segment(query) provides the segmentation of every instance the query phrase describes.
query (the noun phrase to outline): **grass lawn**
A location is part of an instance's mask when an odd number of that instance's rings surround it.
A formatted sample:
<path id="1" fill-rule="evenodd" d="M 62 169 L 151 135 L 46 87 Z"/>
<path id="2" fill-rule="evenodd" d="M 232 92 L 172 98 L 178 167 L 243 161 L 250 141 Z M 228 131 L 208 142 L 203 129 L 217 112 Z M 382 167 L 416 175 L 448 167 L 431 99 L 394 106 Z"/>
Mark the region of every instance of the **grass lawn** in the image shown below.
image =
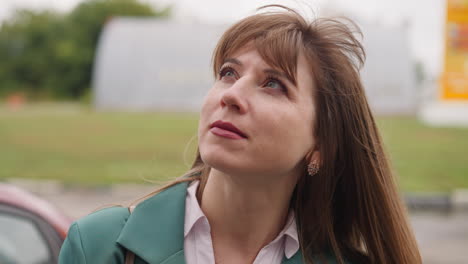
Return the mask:
<path id="1" fill-rule="evenodd" d="M 378 118 L 378 124 L 394 168 L 398 176 L 400 185 L 404 191 L 440 191 L 444 192 L 452 190 L 456 188 L 468 188 L 468 128 L 440 128 L 430 127 L 420 122 L 414 118 L 390 117 Z"/>
<path id="2" fill-rule="evenodd" d="M 55 179 L 72 184 L 97 185 L 113 183 L 154 181 L 161 182 L 180 175 L 190 167 L 196 148 L 197 114 L 177 113 L 140 113 L 94 112 L 74 104 L 37 104 L 15 111 L 0 107 L 0 179 L 13 178 Z M 468 188 L 468 129 L 454 128 L 434 128 L 428 127 L 411 118 L 385 117 L 378 120 L 383 136 L 401 185 L 403 191 L 449 191 L 455 188 Z"/>

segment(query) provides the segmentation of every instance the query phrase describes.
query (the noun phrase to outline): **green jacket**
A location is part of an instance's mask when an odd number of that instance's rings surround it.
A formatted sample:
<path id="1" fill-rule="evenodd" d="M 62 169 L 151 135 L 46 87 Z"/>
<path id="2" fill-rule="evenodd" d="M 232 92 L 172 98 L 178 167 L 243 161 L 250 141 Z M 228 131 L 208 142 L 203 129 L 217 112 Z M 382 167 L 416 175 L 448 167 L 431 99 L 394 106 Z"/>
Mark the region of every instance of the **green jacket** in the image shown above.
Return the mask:
<path id="1" fill-rule="evenodd" d="M 186 191 L 188 183 L 180 183 L 140 203 L 130 215 L 126 207 L 113 207 L 100 210 L 74 222 L 69 229 L 68 235 L 62 247 L 59 257 L 59 264 L 99 264 L 124 263 L 125 255 L 127 249 L 135 253 L 135 264 L 185 264 L 184 251 L 184 228 Z M 282 264 L 302 264 L 302 255 L 299 250 L 292 258 L 283 260 Z M 329 264 L 336 263 L 331 257 Z"/>

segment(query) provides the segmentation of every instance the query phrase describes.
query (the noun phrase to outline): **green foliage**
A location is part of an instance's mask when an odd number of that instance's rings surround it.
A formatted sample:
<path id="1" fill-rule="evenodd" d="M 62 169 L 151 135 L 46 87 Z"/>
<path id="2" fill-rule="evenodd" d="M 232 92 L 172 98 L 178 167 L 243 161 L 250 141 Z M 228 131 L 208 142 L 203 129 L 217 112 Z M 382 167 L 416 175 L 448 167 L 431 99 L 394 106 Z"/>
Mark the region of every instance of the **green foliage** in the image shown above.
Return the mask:
<path id="1" fill-rule="evenodd" d="M 106 22 L 116 16 L 135 16 L 168 17 L 170 9 L 166 8 L 156 12 L 151 6 L 141 3 L 136 0 L 87 0 L 80 4 L 68 14 L 61 14 L 50 11 L 19 10 L 8 20 L 3 23 L 0 28 L 0 97 L 13 92 L 21 91 L 34 98 L 58 98 L 77 99 L 89 92 L 92 68 L 96 45 L 101 31 Z"/>
<path id="2" fill-rule="evenodd" d="M 3 23 L 0 32 L 0 73 L 0 94 L 4 94 L 13 91 L 26 91 L 31 94 L 37 96 L 42 93 L 47 93 L 48 79 L 44 77 L 49 74 L 51 58 L 55 57 L 54 43 L 60 34 L 63 18 L 58 14 L 48 11 L 43 11 L 37 12 L 26 10 L 18 10 L 10 21 Z"/>

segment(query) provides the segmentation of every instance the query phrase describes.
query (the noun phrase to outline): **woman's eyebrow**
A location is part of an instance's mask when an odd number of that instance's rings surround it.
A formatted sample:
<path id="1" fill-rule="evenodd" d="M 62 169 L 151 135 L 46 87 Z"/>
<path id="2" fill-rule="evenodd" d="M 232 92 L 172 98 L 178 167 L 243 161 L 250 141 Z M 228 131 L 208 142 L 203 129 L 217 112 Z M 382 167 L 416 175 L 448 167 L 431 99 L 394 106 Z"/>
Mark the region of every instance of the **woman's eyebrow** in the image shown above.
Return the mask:
<path id="1" fill-rule="evenodd" d="M 227 63 L 231 63 L 241 66 L 243 66 L 242 62 L 237 59 L 233 58 L 229 58 L 225 59 L 223 64 Z"/>

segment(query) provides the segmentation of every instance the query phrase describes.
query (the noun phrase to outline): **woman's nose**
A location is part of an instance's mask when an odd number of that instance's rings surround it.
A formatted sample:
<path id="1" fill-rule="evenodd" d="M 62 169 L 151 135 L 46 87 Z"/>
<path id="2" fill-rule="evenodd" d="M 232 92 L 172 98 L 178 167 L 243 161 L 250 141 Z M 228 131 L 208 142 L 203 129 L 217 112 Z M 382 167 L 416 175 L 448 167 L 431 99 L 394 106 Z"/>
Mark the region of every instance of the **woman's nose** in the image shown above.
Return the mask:
<path id="1" fill-rule="evenodd" d="M 227 107 L 232 109 L 236 111 L 241 114 L 247 113 L 248 109 L 248 104 L 247 99 L 249 91 L 248 86 L 250 85 L 248 80 L 238 79 L 233 85 L 226 89 L 222 95 L 220 103 L 222 107 Z"/>

